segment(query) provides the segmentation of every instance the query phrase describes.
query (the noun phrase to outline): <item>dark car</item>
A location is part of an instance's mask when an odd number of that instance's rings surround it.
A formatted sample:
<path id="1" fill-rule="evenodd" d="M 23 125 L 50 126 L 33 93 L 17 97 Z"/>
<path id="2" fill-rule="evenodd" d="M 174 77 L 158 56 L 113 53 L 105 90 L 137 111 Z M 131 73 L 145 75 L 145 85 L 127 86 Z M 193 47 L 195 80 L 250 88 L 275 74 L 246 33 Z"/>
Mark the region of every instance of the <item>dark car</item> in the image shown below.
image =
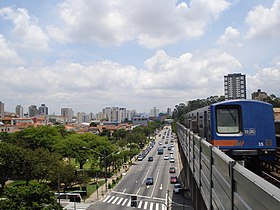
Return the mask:
<path id="1" fill-rule="evenodd" d="M 178 179 L 177 176 L 171 176 L 170 179 L 170 183 L 173 184 L 178 183 Z"/>
<path id="2" fill-rule="evenodd" d="M 153 177 L 147 177 L 146 181 L 146 185 L 153 185 Z"/>
<path id="3" fill-rule="evenodd" d="M 148 161 L 153 161 L 153 157 L 151 155 L 149 158 L 148 156 Z"/>

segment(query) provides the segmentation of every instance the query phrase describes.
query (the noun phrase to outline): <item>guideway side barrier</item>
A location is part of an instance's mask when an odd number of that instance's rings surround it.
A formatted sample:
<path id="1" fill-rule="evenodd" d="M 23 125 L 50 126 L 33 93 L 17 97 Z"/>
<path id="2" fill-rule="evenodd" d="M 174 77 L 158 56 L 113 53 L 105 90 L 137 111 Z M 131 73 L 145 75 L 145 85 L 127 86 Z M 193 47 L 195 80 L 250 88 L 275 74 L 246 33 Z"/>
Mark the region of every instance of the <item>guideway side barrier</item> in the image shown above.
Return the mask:
<path id="1" fill-rule="evenodd" d="M 280 189 L 276 187 L 250 171 L 235 161 L 220 150 L 187 129 L 182 124 L 177 124 L 177 133 L 179 146 L 184 155 L 187 162 L 185 170 L 187 174 L 187 183 L 183 183 L 188 187 L 193 200 L 195 209 L 224 209 L 231 210 L 235 209 L 278 210 L 280 209 Z"/>

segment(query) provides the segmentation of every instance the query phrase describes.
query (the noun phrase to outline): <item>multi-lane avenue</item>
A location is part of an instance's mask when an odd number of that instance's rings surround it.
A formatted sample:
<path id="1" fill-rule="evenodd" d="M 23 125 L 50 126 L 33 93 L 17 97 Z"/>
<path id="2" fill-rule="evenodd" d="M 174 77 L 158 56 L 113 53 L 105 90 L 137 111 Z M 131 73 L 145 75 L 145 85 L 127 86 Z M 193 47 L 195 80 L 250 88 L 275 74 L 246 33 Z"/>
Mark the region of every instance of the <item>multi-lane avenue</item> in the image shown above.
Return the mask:
<path id="1" fill-rule="evenodd" d="M 109 210 L 130 209 L 134 208 L 152 210 L 175 209 L 191 209 L 189 206 L 192 202 L 184 197 L 182 192 L 174 194 L 174 184 L 170 182 L 170 176 L 179 176 L 180 171 L 178 150 L 176 141 L 172 135 L 171 128 L 166 126 L 157 136 L 153 146 L 149 146 L 144 150 L 148 152 L 143 159 L 135 162 L 124 176 L 118 185 L 100 201 L 90 206 L 88 209 L 107 209 Z M 131 196 L 137 196 L 136 207 L 131 207 Z M 159 147 L 163 148 L 163 154 L 158 154 L 158 149 Z M 147 183 L 147 178 L 153 178 L 153 183 Z M 170 171 L 170 167 L 175 167 L 175 171 Z M 175 162 L 170 161 L 173 156 Z"/>

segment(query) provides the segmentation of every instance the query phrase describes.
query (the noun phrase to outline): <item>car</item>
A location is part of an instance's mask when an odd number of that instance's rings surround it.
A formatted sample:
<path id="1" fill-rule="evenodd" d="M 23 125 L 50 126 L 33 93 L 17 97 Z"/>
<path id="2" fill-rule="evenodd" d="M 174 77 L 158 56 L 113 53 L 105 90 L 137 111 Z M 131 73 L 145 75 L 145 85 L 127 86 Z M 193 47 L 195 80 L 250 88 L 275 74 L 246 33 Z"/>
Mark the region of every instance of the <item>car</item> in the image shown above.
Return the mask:
<path id="1" fill-rule="evenodd" d="M 138 155 L 137 159 L 139 160 L 137 161 L 142 161 L 143 160 L 143 156 L 142 155 Z"/>
<path id="2" fill-rule="evenodd" d="M 166 148 L 166 145 L 163 145 L 163 148 Z"/>
<path id="3" fill-rule="evenodd" d="M 169 169 L 169 173 L 176 173 L 176 168 L 173 166 L 172 165 Z"/>
<path id="4" fill-rule="evenodd" d="M 170 179 L 170 183 L 173 184 L 178 183 L 178 179 L 177 176 L 171 176 Z"/>
<path id="5" fill-rule="evenodd" d="M 167 150 L 168 148 L 169 152 L 171 150 L 171 146 L 168 146 Z"/>
<path id="6" fill-rule="evenodd" d="M 147 177 L 146 181 L 146 185 L 153 185 L 153 177 Z"/>
<path id="7" fill-rule="evenodd" d="M 180 193 L 182 189 L 181 185 L 179 184 L 181 183 L 175 183 L 174 186 L 174 190 L 173 188 L 174 193 Z"/>
<path id="8" fill-rule="evenodd" d="M 165 155 L 164 158 L 164 160 L 169 160 L 169 156 Z"/>
<path id="9" fill-rule="evenodd" d="M 170 163 L 175 163 L 175 161 L 174 157 L 170 157 L 169 160 Z"/>
<path id="10" fill-rule="evenodd" d="M 149 163 L 151 161 L 153 161 L 153 157 L 151 156 L 149 157 L 148 158 Z"/>

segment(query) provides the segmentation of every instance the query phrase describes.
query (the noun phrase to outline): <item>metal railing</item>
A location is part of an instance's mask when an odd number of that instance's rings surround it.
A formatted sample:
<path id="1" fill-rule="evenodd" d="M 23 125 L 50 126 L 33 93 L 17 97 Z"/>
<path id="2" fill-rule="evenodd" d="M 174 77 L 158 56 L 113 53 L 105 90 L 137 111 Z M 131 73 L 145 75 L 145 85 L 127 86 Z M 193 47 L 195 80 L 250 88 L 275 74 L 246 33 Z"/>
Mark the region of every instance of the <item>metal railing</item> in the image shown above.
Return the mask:
<path id="1" fill-rule="evenodd" d="M 213 146 L 206 141 L 190 131 L 180 124 L 177 124 L 177 134 L 179 142 L 180 151 L 184 154 L 185 164 L 183 169 L 186 177 L 186 181 L 185 185 L 189 187 L 189 191 L 194 202 L 195 209 L 225 209 L 229 210 L 238 209 L 276 210 L 280 209 L 280 189 L 276 187 L 250 171 L 225 154 L 217 148 Z"/>

